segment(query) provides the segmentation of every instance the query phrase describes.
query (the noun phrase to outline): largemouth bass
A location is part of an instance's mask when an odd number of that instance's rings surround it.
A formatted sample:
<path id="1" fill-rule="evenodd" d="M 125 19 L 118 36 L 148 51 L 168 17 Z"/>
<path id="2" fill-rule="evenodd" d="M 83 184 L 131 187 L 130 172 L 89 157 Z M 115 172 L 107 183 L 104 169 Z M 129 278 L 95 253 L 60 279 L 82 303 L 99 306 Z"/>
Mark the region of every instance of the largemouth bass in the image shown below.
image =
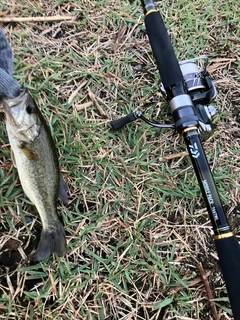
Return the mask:
<path id="1" fill-rule="evenodd" d="M 64 256 L 66 253 L 66 242 L 64 229 L 57 215 L 56 202 L 58 194 L 65 204 L 67 201 L 67 190 L 65 189 L 64 182 L 60 176 L 58 160 L 53 140 L 51 136 L 50 130 L 43 116 L 28 92 L 23 91 L 19 96 L 13 99 L 3 99 L 3 109 L 6 115 L 6 124 L 8 136 L 11 147 L 13 162 L 17 169 L 22 187 L 26 195 L 36 207 L 41 219 L 42 225 L 42 229 L 40 241 L 33 260 L 38 261 L 43 260 L 48 257 L 51 253 L 55 253 L 59 256 Z"/>

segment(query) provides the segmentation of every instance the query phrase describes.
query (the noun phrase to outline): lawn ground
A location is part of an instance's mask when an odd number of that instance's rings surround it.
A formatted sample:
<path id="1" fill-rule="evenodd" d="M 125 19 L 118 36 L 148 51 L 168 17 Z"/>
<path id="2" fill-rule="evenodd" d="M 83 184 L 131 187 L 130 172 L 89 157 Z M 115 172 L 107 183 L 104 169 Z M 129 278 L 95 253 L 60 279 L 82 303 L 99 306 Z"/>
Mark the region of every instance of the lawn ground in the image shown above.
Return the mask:
<path id="1" fill-rule="evenodd" d="M 14 51 L 14 76 L 35 98 L 49 124 L 58 149 L 62 175 L 69 185 L 70 201 L 68 208 L 58 204 L 58 212 L 65 226 L 68 244 L 68 252 L 65 258 L 51 257 L 42 263 L 32 264 L 31 258 L 39 240 L 41 225 L 39 218 L 23 192 L 16 171 L 11 162 L 10 150 L 3 116 L 0 124 L 0 319 L 115 320 L 198 320 L 232 320 L 225 286 L 218 266 L 217 257 L 212 237 L 212 229 L 184 143 L 173 131 L 163 129 L 159 131 L 137 121 L 118 131 L 113 131 L 108 123 L 138 108 L 151 118 L 163 123 L 172 121 L 168 107 L 159 91 L 159 78 L 146 33 L 140 3 L 83 0 L 67 1 L 3 0 L 0 4 L 0 19 L 10 17 L 29 17 L 29 21 L 0 22 Z M 156 2 L 166 24 L 179 60 L 189 59 L 201 55 L 208 55 L 210 59 L 209 69 L 218 92 L 215 103 L 218 112 L 214 120 L 216 127 L 214 134 L 204 142 L 204 147 L 232 228 L 239 236 L 240 208 L 240 107 L 240 32 L 239 1 L 207 0 Z M 49 17 L 57 15 L 75 17 L 69 21 L 37 21 L 36 17 Z M 31 223 L 25 224 L 24 216 L 32 217 Z M 203 274 L 207 280 L 204 285 Z"/>

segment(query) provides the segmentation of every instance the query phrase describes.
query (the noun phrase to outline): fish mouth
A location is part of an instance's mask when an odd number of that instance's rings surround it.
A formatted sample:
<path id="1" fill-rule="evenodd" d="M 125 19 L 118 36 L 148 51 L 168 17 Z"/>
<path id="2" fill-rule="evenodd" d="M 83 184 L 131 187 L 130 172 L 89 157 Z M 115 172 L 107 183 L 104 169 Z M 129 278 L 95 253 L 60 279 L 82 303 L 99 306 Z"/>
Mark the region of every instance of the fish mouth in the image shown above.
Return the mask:
<path id="1" fill-rule="evenodd" d="M 22 140 L 26 142 L 33 142 L 37 137 L 41 128 L 40 123 L 36 114 L 29 114 L 26 109 L 28 104 L 32 102 L 30 94 L 26 90 L 22 90 L 19 96 L 15 98 L 11 99 L 12 98 L 7 98 L 3 100 L 3 111 L 5 112 L 8 124 L 9 129 L 17 138 Z"/>
<path id="2" fill-rule="evenodd" d="M 10 123 L 15 127 L 19 127 L 19 125 L 16 120 L 17 118 L 24 106 L 24 104 L 27 98 L 27 92 L 24 90 L 22 90 L 19 96 L 14 98 L 5 98 L 2 100 L 3 106 L 3 110 L 9 122 Z"/>
<path id="3" fill-rule="evenodd" d="M 20 92 L 20 95 L 12 99 L 11 98 L 3 99 L 3 106 L 6 111 L 12 113 L 16 114 L 23 108 L 23 104 L 26 102 L 28 95 L 28 94 L 25 89 Z"/>

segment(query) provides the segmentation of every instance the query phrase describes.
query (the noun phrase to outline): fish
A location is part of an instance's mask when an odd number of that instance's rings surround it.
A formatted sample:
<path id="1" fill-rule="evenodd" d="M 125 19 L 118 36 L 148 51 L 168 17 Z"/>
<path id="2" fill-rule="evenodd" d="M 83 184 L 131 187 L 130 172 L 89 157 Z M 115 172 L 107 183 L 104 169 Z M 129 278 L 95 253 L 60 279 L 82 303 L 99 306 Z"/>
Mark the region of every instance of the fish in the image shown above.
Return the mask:
<path id="1" fill-rule="evenodd" d="M 25 194 L 35 206 L 40 216 L 42 224 L 42 229 L 39 243 L 36 251 L 33 257 L 33 261 L 41 261 L 45 259 L 53 253 L 59 256 L 66 256 L 66 241 L 65 230 L 58 216 L 56 203 L 58 196 L 66 206 L 68 199 L 68 192 L 67 187 L 60 173 L 58 158 L 56 148 L 48 126 L 43 115 L 30 94 L 27 90 L 22 90 L 18 97 L 11 99 L 9 98 L 3 99 L 3 110 L 5 114 L 7 134 L 11 148 L 12 160 L 14 165 L 17 169 L 21 185 Z"/>

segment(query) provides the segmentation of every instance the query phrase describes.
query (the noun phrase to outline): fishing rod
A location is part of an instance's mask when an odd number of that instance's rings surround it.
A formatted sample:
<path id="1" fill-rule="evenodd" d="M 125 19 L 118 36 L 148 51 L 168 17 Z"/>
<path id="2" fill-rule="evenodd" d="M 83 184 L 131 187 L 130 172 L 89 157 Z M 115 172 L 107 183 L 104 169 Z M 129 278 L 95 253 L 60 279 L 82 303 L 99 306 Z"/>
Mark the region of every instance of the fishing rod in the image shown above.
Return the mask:
<path id="1" fill-rule="evenodd" d="M 214 238 L 220 265 L 225 282 L 233 314 L 235 320 L 240 320 L 240 246 L 236 237 L 230 227 L 225 213 L 201 142 L 202 135 L 210 135 L 213 129 L 212 118 L 215 113 L 215 108 L 209 104 L 216 97 L 216 90 L 209 74 L 206 69 L 207 63 L 207 57 L 204 56 L 180 62 L 177 59 L 169 36 L 160 12 L 156 9 L 152 0 L 143 0 L 141 2 L 145 15 L 145 25 L 149 40 L 161 79 L 162 84 L 162 88 L 168 101 L 174 122 L 173 124 L 162 124 L 153 122 L 146 118 L 140 110 L 135 111 L 120 119 L 111 122 L 111 126 L 115 131 L 130 122 L 140 119 L 155 127 L 162 128 L 171 128 L 176 130 L 184 139 L 207 209 L 214 231 Z"/>

